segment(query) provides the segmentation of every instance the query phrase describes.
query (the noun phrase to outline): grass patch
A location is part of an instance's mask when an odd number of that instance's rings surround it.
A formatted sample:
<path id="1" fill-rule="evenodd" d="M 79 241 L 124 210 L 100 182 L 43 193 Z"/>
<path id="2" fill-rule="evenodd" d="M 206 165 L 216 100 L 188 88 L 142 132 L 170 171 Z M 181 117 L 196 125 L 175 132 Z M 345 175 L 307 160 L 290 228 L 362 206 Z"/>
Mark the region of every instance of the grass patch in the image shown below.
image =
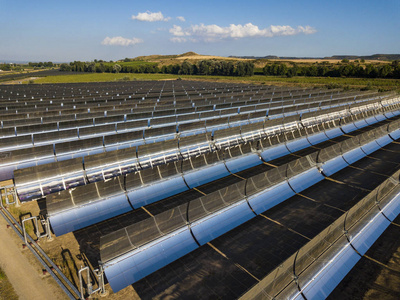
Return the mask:
<path id="1" fill-rule="evenodd" d="M 9 282 L 5 273 L 1 267 L 0 265 L 0 300 L 16 300 L 19 298 L 10 282 Z"/>
<path id="2" fill-rule="evenodd" d="M 20 207 L 22 206 L 17 207 L 14 205 L 9 205 L 7 208 L 8 210 L 18 222 L 22 225 L 22 219 L 30 217 L 31 215 L 29 211 L 22 208 Z M 36 234 L 34 225 L 33 220 L 29 220 L 29 221 L 24 222 L 27 234 L 34 238 L 36 237 Z M 38 226 L 40 226 L 39 223 L 41 222 L 38 222 Z"/>
<path id="3" fill-rule="evenodd" d="M 304 87 L 319 86 L 325 88 L 330 87 L 360 89 L 368 87 L 368 88 L 383 90 L 396 90 L 400 93 L 400 80 L 396 79 L 355 78 L 305 77 L 298 76 L 290 78 L 284 77 L 272 76 L 256 75 L 248 77 L 214 76 L 190 75 L 157 74 L 117 73 L 85 73 L 85 74 L 50 76 L 35 80 L 35 83 L 67 83 L 90 82 L 119 81 L 117 80 L 175 80 L 180 78 L 187 80 L 221 81 L 224 82 L 251 83 L 257 84 L 276 85 L 300 86 Z"/>
<path id="4" fill-rule="evenodd" d="M 7 278 L 6 275 L 1 267 L 0 268 L 0 280 L 6 279 Z"/>

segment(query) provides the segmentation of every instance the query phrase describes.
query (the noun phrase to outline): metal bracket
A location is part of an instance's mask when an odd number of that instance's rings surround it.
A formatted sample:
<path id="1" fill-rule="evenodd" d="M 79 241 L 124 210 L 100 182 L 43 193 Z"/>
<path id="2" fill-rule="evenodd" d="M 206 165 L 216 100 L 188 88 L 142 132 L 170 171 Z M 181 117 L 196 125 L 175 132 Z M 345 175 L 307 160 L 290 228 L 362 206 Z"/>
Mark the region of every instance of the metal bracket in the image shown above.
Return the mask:
<path id="1" fill-rule="evenodd" d="M 80 293 L 81 299 L 85 299 L 83 284 L 83 277 L 82 273 L 86 271 L 86 279 L 87 293 L 89 296 L 95 293 L 100 292 L 100 295 L 103 296 L 107 295 L 107 293 L 105 289 L 104 280 L 104 271 L 102 265 L 100 264 L 98 269 L 94 269 L 93 272 L 97 280 L 97 282 L 98 288 L 94 290 L 93 285 L 90 278 L 90 270 L 89 266 L 84 266 L 86 267 L 81 266 L 81 268 L 78 273 L 80 286 Z"/>
<path id="2" fill-rule="evenodd" d="M 35 233 L 38 239 L 39 240 L 44 237 L 48 237 L 46 238 L 50 241 L 53 239 L 51 233 L 50 227 L 48 219 L 46 220 L 40 220 L 43 227 L 45 231 L 44 234 L 40 234 L 39 228 L 38 225 L 38 218 L 37 216 L 33 216 L 33 217 L 24 218 L 22 221 L 22 227 L 24 238 L 25 244 L 28 244 L 27 238 L 27 234 L 25 226 L 25 222 L 31 220 L 33 220 L 36 228 L 36 232 Z"/>
<path id="3" fill-rule="evenodd" d="M 17 206 L 17 207 L 20 205 L 19 202 L 14 185 L 7 185 L 9 186 L 4 186 L 0 188 L 0 200 L 2 201 L 3 194 L 5 197 L 5 201 L 6 205 L 10 205 L 13 204 Z M 13 199 L 13 201 L 10 201 L 9 199 L 9 195 L 12 195 Z M 3 206 L 2 202 L 1 205 Z M 10 192 L 8 191 L 11 190 Z"/>

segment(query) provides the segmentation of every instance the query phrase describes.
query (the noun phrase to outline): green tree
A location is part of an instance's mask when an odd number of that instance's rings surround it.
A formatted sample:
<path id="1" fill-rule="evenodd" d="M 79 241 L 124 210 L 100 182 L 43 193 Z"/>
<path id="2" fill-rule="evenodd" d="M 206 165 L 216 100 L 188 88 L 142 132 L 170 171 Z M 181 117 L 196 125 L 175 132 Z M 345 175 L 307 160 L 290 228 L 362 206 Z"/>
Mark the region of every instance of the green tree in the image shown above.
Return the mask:
<path id="1" fill-rule="evenodd" d="M 387 65 L 386 63 L 385 65 L 381 66 L 378 71 L 378 75 L 380 78 L 384 78 L 389 77 L 392 72 L 392 70 L 391 66 Z"/>
<path id="2" fill-rule="evenodd" d="M 96 70 L 96 64 L 93 62 L 89 63 L 87 63 L 86 66 L 86 72 L 95 72 Z"/>
<path id="3" fill-rule="evenodd" d="M 104 64 L 103 63 L 99 63 L 101 64 L 96 65 L 96 72 L 99 73 L 104 73 L 106 69 Z"/>
<path id="4" fill-rule="evenodd" d="M 254 74 L 254 63 L 252 62 L 245 62 L 245 75 L 248 76 L 253 76 Z M 287 69 L 286 65 L 285 64 L 286 69 L 285 73 L 286 75 Z M 225 75 L 227 75 L 226 73 Z"/>
<path id="5" fill-rule="evenodd" d="M 244 76 L 246 75 L 246 71 L 244 63 L 241 61 L 239 61 L 236 66 L 236 70 L 235 75 L 238 76 Z"/>
<path id="6" fill-rule="evenodd" d="M 190 62 L 186 61 L 184 61 L 181 66 L 180 69 L 180 74 L 189 75 L 193 74 L 192 73 L 192 64 Z"/>
<path id="7" fill-rule="evenodd" d="M 322 77 L 326 75 L 326 74 L 329 70 L 327 66 L 325 65 L 321 65 L 317 67 L 318 71 L 317 69 L 318 76 L 321 76 Z"/>
<path id="8" fill-rule="evenodd" d="M 297 65 L 293 65 L 292 67 L 288 69 L 286 76 L 290 78 L 296 76 L 297 76 L 297 71 L 298 69 Z"/>
<path id="9" fill-rule="evenodd" d="M 113 73 L 119 73 L 121 70 L 121 66 L 118 64 L 114 64 L 112 70 Z"/>
<path id="10" fill-rule="evenodd" d="M 318 76 L 318 67 L 314 65 L 310 66 L 306 69 L 306 76 Z"/>
<path id="11" fill-rule="evenodd" d="M 393 78 L 397 78 L 400 79 L 400 65 L 399 65 L 395 67 L 394 66 L 393 72 L 392 74 Z"/>
<path id="12" fill-rule="evenodd" d="M 198 73 L 202 75 L 209 75 L 210 71 L 209 65 L 207 61 L 203 60 L 204 61 L 200 61 L 198 67 Z"/>
<path id="13" fill-rule="evenodd" d="M 62 63 L 60 66 L 60 71 L 71 71 L 71 66 L 65 63 Z"/>
<path id="14" fill-rule="evenodd" d="M 374 78 L 376 78 L 378 75 L 378 71 L 376 67 L 371 64 L 367 64 L 365 69 L 365 73 L 367 77 Z"/>
<path id="15" fill-rule="evenodd" d="M 161 73 L 166 74 L 167 74 L 168 70 L 167 65 L 166 67 L 165 65 L 161 67 Z"/>

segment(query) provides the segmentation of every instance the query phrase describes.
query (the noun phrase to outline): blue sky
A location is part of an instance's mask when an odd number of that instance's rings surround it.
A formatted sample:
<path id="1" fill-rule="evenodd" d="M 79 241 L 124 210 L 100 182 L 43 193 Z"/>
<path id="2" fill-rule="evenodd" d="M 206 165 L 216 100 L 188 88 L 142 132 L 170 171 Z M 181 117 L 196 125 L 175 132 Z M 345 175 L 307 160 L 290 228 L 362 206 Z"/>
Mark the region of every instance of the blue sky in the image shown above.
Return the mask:
<path id="1" fill-rule="evenodd" d="M 321 0 L 317 1 L 291 1 L 287 0 L 273 1 L 250 0 L 244 1 L 181 1 L 170 0 L 150 1 L 107 0 L 53 1 L 0 0 L 0 61 L 68 61 L 79 60 L 88 61 L 96 59 L 110 60 L 154 54 L 178 54 L 190 51 L 205 54 L 226 56 L 233 55 L 264 56 L 268 55 L 310 57 L 320 57 L 343 54 L 366 55 L 378 53 L 400 53 L 400 0 L 328 1 Z"/>

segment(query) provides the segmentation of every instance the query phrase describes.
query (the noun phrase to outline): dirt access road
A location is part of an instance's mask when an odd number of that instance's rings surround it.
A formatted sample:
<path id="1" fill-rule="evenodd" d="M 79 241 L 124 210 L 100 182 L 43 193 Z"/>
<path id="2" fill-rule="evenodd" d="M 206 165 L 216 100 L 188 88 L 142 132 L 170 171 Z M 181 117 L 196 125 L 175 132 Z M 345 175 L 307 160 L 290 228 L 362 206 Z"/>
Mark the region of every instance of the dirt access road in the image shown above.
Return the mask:
<path id="1" fill-rule="evenodd" d="M 43 277 L 42 275 L 42 270 L 39 263 L 32 264 L 32 260 L 35 259 L 33 255 L 28 249 L 22 251 L 22 242 L 16 235 L 11 228 L 6 227 L 7 223 L 1 215 L 0 218 L 0 264 L 7 276 L 9 281 L 13 286 L 20 300 L 34 300 L 38 299 L 45 300 L 47 299 L 52 300 L 56 299 L 59 300 L 68 298 L 58 286 L 50 275 Z"/>

